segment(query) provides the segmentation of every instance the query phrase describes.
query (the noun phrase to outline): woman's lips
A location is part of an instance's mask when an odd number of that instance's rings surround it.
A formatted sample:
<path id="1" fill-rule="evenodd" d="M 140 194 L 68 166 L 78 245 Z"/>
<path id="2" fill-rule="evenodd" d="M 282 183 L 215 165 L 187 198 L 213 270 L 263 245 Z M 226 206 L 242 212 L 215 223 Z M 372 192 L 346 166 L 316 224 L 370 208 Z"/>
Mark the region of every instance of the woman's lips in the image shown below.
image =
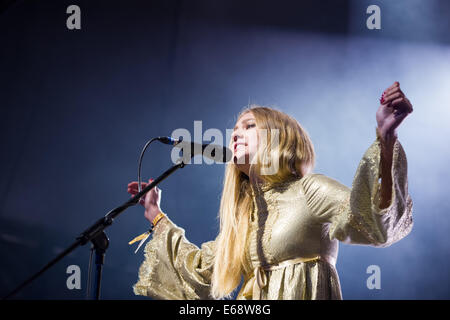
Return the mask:
<path id="1" fill-rule="evenodd" d="M 242 145 L 243 146 L 247 145 L 243 143 L 236 143 L 234 146 L 234 150 L 236 151 L 238 146 Z"/>

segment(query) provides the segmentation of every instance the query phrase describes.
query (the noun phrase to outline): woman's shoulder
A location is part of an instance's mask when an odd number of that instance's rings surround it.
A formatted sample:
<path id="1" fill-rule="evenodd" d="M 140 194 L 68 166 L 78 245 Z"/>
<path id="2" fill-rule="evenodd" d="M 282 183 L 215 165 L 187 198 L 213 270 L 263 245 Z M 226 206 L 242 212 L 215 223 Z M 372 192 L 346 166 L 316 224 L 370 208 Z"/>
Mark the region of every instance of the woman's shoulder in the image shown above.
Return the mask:
<path id="1" fill-rule="evenodd" d="M 342 184 L 338 181 L 326 175 L 319 173 L 308 173 L 299 179 L 298 181 L 301 185 L 306 193 L 311 193 L 326 192 L 339 189 L 345 190 L 349 190 L 346 186 Z"/>
<path id="2" fill-rule="evenodd" d="M 275 190 L 279 192 L 284 192 L 289 191 L 290 193 L 295 192 L 300 192 L 308 194 L 313 194 L 317 195 L 321 193 L 325 193 L 334 190 L 343 190 L 347 191 L 348 188 L 336 180 L 330 177 L 320 173 L 308 173 L 301 177 L 291 177 L 279 183 L 272 185 L 267 184 L 267 190 Z M 263 188 L 266 187 L 264 184 Z"/>
<path id="3" fill-rule="evenodd" d="M 328 177 L 323 174 L 319 173 L 312 172 L 307 174 L 298 179 L 298 183 L 299 183 L 304 186 L 310 186 L 314 184 L 318 184 L 323 183 L 330 177 Z"/>

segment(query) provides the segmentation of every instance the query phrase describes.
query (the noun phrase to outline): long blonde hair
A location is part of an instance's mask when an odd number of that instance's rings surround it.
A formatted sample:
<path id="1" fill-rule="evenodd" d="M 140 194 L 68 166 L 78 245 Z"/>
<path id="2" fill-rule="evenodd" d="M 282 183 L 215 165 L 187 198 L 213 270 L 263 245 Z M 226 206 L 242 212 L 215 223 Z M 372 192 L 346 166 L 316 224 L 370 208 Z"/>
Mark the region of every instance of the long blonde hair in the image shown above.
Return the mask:
<path id="1" fill-rule="evenodd" d="M 216 251 L 212 277 L 211 296 L 216 299 L 230 298 L 233 291 L 240 283 L 243 270 L 249 218 L 254 206 L 250 187 L 253 180 L 238 169 L 234 163 L 230 162 L 225 167 L 224 185 L 221 198 L 219 215 L 220 223 L 220 230 L 216 240 Z M 267 142 L 265 146 L 258 145 L 255 164 L 250 165 L 250 177 L 260 172 L 262 165 L 278 161 L 278 169 L 275 174 L 260 176 L 269 184 L 278 183 L 295 176 L 300 178 L 313 170 L 315 163 L 315 154 L 313 145 L 307 133 L 295 119 L 278 110 L 253 104 L 243 109 L 238 115 L 238 119 L 247 112 L 251 112 L 255 118 L 256 125 L 258 129 L 267 129 L 267 137 L 262 138 Z M 278 148 L 272 148 L 273 140 L 271 129 L 279 129 L 279 141 Z M 258 130 L 258 140 L 261 141 L 260 131 Z M 228 147 L 232 148 L 233 140 Z"/>

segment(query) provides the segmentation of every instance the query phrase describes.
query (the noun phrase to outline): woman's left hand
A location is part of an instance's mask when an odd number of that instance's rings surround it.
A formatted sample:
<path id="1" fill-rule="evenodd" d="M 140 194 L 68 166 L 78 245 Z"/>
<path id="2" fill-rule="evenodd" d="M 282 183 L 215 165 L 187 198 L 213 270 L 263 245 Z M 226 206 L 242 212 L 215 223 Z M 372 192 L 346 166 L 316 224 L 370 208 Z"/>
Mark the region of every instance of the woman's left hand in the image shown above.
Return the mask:
<path id="1" fill-rule="evenodd" d="M 380 100 L 380 106 L 376 114 L 376 118 L 379 132 L 384 140 L 388 136 L 396 136 L 396 129 L 407 116 L 407 115 L 413 111 L 412 105 L 401 90 L 399 82 L 395 81 L 393 85 L 386 89 Z"/>

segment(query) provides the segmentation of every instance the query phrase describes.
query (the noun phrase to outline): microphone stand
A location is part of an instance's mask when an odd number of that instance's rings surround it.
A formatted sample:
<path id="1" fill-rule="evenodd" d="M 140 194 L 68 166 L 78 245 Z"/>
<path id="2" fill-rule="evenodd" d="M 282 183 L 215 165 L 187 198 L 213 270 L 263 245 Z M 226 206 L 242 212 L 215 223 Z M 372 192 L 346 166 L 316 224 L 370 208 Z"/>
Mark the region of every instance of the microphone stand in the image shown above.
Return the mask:
<path id="1" fill-rule="evenodd" d="M 3 298 L 1 299 L 3 300 L 7 299 L 14 295 L 37 278 L 47 270 L 79 246 L 85 245 L 87 242 L 91 241 L 96 253 L 96 266 L 95 289 L 96 299 L 99 299 L 100 294 L 102 270 L 107 247 L 108 247 L 109 241 L 103 230 L 108 227 L 113 223 L 114 219 L 129 207 L 137 204 L 140 198 L 155 186 L 164 180 L 176 170 L 185 166 L 185 164 L 181 157 L 175 165 L 168 169 L 151 183 L 147 185 L 144 189 L 122 205 L 112 210 L 103 217 L 98 220 L 91 226 L 81 233 L 81 235 L 76 238 L 76 241 L 46 265 L 39 271 L 29 278 Z"/>
<path id="2" fill-rule="evenodd" d="M 90 295 L 91 285 L 91 275 L 92 255 L 95 250 L 95 259 L 96 269 L 94 286 L 95 292 L 95 300 L 100 300 L 100 290 L 101 286 L 102 272 L 106 251 L 109 244 L 109 240 L 104 231 L 103 231 L 91 240 L 92 244 L 91 248 L 91 252 L 89 260 L 88 281 L 86 298 L 89 299 Z"/>

